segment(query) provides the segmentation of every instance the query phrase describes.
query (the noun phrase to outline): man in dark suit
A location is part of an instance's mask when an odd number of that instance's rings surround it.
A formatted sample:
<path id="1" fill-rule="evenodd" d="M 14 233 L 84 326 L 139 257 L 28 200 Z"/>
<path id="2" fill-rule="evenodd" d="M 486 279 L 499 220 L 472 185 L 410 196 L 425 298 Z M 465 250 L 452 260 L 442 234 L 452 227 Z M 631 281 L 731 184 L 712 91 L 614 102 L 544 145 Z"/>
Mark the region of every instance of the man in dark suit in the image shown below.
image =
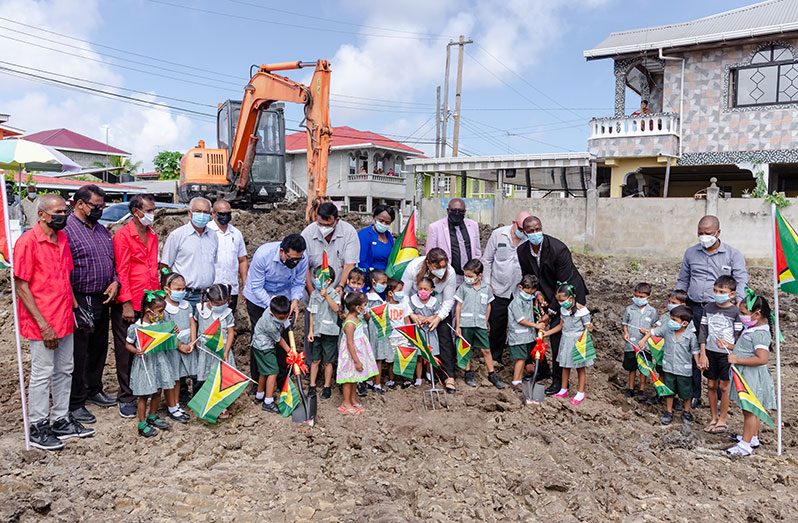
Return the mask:
<path id="1" fill-rule="evenodd" d="M 523 221 L 523 229 L 528 239 L 518 247 L 517 252 L 522 274 L 534 274 L 540 282 L 540 295 L 538 299 L 541 309 L 547 311 L 544 316 L 550 318 L 552 327 L 560 321 L 558 304 L 555 296 L 558 284 L 568 283 L 574 286 L 577 302 L 585 306 L 588 292 L 584 280 L 573 262 L 571 252 L 563 242 L 553 237 L 544 234 L 541 221 L 538 217 L 530 216 Z M 559 351 L 560 333 L 551 336 L 550 340 L 553 370 L 549 371 L 548 364 L 544 362 L 540 372 L 544 378 L 551 375 L 552 383 L 546 390 L 547 395 L 555 394 L 561 388 L 561 369 L 556 359 Z"/>

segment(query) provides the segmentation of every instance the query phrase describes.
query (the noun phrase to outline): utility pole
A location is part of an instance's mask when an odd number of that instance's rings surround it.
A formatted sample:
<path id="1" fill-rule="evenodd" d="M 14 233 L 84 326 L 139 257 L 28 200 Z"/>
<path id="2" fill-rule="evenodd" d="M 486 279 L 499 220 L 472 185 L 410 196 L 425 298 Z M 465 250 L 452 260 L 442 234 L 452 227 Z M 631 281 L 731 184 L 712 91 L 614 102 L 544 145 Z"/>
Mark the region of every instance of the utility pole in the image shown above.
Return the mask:
<path id="1" fill-rule="evenodd" d="M 453 132 L 452 145 L 453 151 L 452 156 L 457 157 L 458 155 L 459 143 L 459 132 L 460 122 L 461 102 L 462 80 L 463 61 L 464 45 L 474 42 L 471 40 L 465 40 L 464 35 L 460 35 L 457 45 L 459 46 L 458 55 L 458 65 L 456 85 L 455 106 L 455 111 L 453 115 Z"/>
<path id="2" fill-rule="evenodd" d="M 448 109 L 449 71 L 450 73 L 450 47 L 457 44 L 451 41 L 446 46 L 445 76 L 443 92 L 443 108 L 440 116 L 441 120 L 442 130 L 441 140 L 440 157 L 445 157 L 447 152 L 446 148 L 447 146 Z"/>
<path id="3" fill-rule="evenodd" d="M 441 87 L 437 85 L 436 90 L 436 127 L 435 150 L 435 156 L 440 157 L 442 156 L 440 147 L 441 143 Z"/>

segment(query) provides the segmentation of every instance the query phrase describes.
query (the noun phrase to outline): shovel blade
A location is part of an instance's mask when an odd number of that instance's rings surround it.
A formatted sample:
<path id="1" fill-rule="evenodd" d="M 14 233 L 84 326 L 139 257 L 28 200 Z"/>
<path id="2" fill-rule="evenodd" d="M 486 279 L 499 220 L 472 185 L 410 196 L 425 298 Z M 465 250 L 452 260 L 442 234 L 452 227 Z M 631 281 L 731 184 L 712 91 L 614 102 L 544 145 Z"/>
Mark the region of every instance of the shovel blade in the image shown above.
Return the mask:
<path id="1" fill-rule="evenodd" d="M 538 404 L 543 402 L 546 396 L 545 393 L 545 385 L 539 383 L 535 383 L 532 393 L 532 401 Z"/>
<path id="2" fill-rule="evenodd" d="M 317 410 L 317 399 L 314 395 L 310 397 L 306 395 L 302 386 L 302 381 L 300 377 L 296 375 L 296 379 L 300 397 L 300 403 L 292 413 L 292 421 L 295 423 L 304 423 L 314 426 Z"/>

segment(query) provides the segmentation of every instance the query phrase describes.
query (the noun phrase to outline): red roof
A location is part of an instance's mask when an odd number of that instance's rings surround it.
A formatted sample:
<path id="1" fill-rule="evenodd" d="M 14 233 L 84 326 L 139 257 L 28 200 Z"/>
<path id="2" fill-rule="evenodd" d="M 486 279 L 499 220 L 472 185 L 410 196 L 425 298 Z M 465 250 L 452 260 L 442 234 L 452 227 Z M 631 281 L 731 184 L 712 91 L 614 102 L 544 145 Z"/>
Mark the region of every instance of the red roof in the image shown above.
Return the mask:
<path id="1" fill-rule="evenodd" d="M 139 179 L 157 179 L 160 177 L 160 173 L 156 171 L 150 171 L 152 172 L 132 173 L 132 177 Z"/>
<path id="2" fill-rule="evenodd" d="M 66 186 L 78 188 L 88 184 L 93 184 L 105 189 L 125 189 L 133 191 L 141 191 L 140 187 L 128 185 L 100 182 L 91 182 L 82 180 L 78 180 L 60 177 L 39 175 L 31 175 L 32 183 L 36 185 L 51 186 Z"/>
<path id="3" fill-rule="evenodd" d="M 24 136 L 24 139 L 30 141 L 53 147 L 59 149 L 85 151 L 94 153 L 130 156 L 130 153 L 114 147 L 108 146 L 104 143 L 64 128 L 42 131 Z"/>
<path id="4" fill-rule="evenodd" d="M 374 147 L 398 150 L 414 155 L 425 155 L 422 151 L 416 149 L 402 143 L 373 132 L 367 131 L 362 131 L 346 126 L 333 128 L 332 148 L 337 148 L 346 147 L 350 148 L 355 146 Z M 286 136 L 286 152 L 297 152 L 306 150 L 306 132 L 298 132 Z"/>

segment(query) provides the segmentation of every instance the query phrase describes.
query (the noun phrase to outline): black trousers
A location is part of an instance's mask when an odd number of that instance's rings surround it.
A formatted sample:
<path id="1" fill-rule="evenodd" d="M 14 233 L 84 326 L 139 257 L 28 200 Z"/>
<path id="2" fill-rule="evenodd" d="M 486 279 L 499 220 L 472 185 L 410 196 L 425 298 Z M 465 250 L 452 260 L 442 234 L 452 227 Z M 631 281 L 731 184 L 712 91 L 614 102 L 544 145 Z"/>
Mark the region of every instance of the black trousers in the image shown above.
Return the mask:
<path id="1" fill-rule="evenodd" d="M 102 304 L 106 297 L 102 294 L 86 294 L 75 292 L 76 298 L 80 304 L 91 308 L 94 319 L 94 325 L 92 330 L 75 329 L 73 338 L 74 354 L 74 364 L 69 409 L 73 411 L 84 406 L 88 397 L 103 392 L 102 376 L 107 356 L 109 340 L 110 307 Z"/>
<path id="2" fill-rule="evenodd" d="M 545 359 L 541 360 L 540 367 L 537 379 L 546 379 L 551 378 L 553 384 L 561 384 L 562 370 L 557 360 L 559 352 L 559 348 L 561 337 L 561 333 L 557 333 L 550 336 L 548 340 L 549 347 L 547 351 L 547 355 Z M 551 324 L 549 328 L 556 326 L 561 320 L 557 316 L 557 320 Z M 549 366 L 548 359 L 551 359 L 552 364 Z"/>
<path id="3" fill-rule="evenodd" d="M 276 350 L 276 354 L 278 366 L 277 385 L 279 390 L 288 374 L 288 367 L 286 361 L 286 353 L 279 346 Z M 254 335 L 255 326 L 265 312 L 265 308 L 255 305 L 251 301 L 247 301 L 246 306 L 251 326 L 250 330 Z M 250 375 L 253 380 L 257 381 L 259 377 L 259 373 L 255 359 L 254 349 L 250 346 Z M 283 339 L 288 343 L 288 330 L 283 328 L 282 335 Z"/>
<path id="4" fill-rule="evenodd" d="M 513 298 L 504 298 L 496 296 L 491 303 L 491 308 L 489 320 L 490 330 L 489 337 L 489 341 L 492 357 L 495 362 L 501 362 L 507 338 L 508 320 L 508 308 Z"/>
<path id="5" fill-rule="evenodd" d="M 437 331 L 439 342 L 441 367 L 443 372 L 445 373 L 444 378 L 455 378 L 456 356 L 456 349 L 454 343 L 452 331 L 449 326 L 453 324 L 453 312 L 448 317 L 439 324 Z"/>
<path id="6" fill-rule="evenodd" d="M 119 386 L 119 391 L 117 395 L 117 401 L 121 403 L 132 403 L 137 399 L 132 393 L 130 386 L 130 374 L 134 355 L 126 349 L 126 340 L 128 328 L 131 324 L 124 320 L 122 314 L 122 304 L 114 304 L 111 308 L 111 320 L 115 354 L 116 374 Z"/>
<path id="7" fill-rule="evenodd" d="M 238 305 L 238 295 L 236 294 L 231 296 L 229 305 L 230 309 L 233 311 L 234 315 Z"/>
<path id="8" fill-rule="evenodd" d="M 692 397 L 695 399 L 701 399 L 702 395 L 702 374 L 695 362 L 695 358 L 692 361 Z M 688 299 L 687 304 L 691 309 L 693 313 L 693 324 L 696 329 L 696 335 L 700 329 L 701 321 L 704 314 L 704 303 L 699 303 Z"/>

